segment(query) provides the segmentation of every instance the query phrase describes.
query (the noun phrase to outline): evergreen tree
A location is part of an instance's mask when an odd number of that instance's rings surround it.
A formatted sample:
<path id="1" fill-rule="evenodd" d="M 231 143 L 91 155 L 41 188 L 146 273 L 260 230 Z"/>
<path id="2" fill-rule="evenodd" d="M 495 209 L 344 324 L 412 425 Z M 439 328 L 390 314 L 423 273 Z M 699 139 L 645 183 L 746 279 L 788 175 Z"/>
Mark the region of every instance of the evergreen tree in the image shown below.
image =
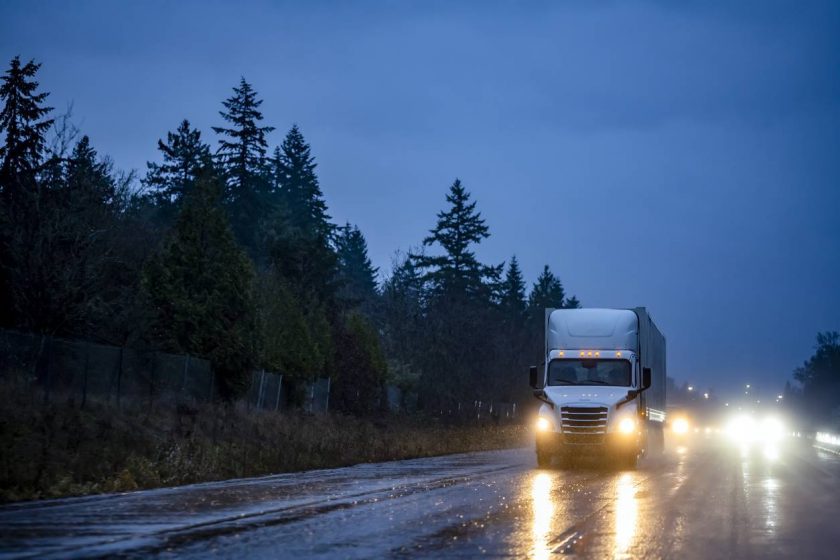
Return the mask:
<path id="1" fill-rule="evenodd" d="M 267 148 L 266 136 L 274 127 L 258 125 L 264 118 L 259 108 L 263 101 L 257 98 L 257 93 L 245 79 L 241 78 L 239 87 L 233 88 L 234 95 L 223 102 L 224 110 L 219 113 L 231 127 L 213 127 L 214 131 L 221 136 L 217 154 L 220 166 L 226 179 L 227 189 L 225 197 L 228 206 L 234 233 L 242 245 L 248 249 L 252 257 L 259 258 L 259 225 L 265 218 L 268 186 L 266 152 Z"/>
<path id="2" fill-rule="evenodd" d="M 34 78 L 40 66 L 33 61 L 21 65 L 20 58 L 16 56 L 10 63 L 10 67 L 2 78 L 0 89 L 0 99 L 4 103 L 0 115 L 0 131 L 5 137 L 0 149 L 0 193 L 8 197 L 35 189 L 35 177 L 44 157 L 46 132 L 54 121 L 45 117 L 53 108 L 42 106 L 49 93 L 37 91 L 39 84 Z"/>
<path id="3" fill-rule="evenodd" d="M 488 228 L 476 208 L 476 202 L 470 202 L 470 195 L 457 178 L 452 185 L 446 199 L 450 206 L 448 210 L 438 213 L 437 225 L 423 241 L 425 246 L 440 245 L 445 254 L 437 256 L 413 255 L 417 268 L 424 271 L 424 280 L 429 282 L 437 294 L 452 297 L 464 297 L 489 296 L 492 288 L 484 282 L 498 277 L 500 267 L 491 267 L 480 264 L 471 248 L 489 236 Z"/>
<path id="4" fill-rule="evenodd" d="M 378 269 L 373 267 L 368 255 L 366 239 L 358 228 L 347 223 L 344 227 L 340 228 L 336 243 L 337 254 L 339 267 L 339 297 L 351 306 L 361 306 L 362 310 L 369 318 L 373 311 L 373 303 L 377 296 L 377 286 L 376 277 Z"/>
<path id="5" fill-rule="evenodd" d="M 301 300 L 287 284 L 285 280 L 273 272 L 266 272 L 261 275 L 258 288 L 258 323 L 261 345 L 260 351 L 261 365 L 268 370 L 282 373 L 286 383 L 311 380 L 326 372 L 329 364 L 332 345 L 329 326 L 323 308 Z"/>
<path id="6" fill-rule="evenodd" d="M 550 270 L 546 264 L 534 285 L 529 296 L 528 304 L 529 312 L 542 323 L 545 308 L 562 308 L 565 300 L 565 292 L 561 282 Z"/>
<path id="7" fill-rule="evenodd" d="M 219 204 L 221 189 L 217 180 L 208 172 L 202 172 L 192 192 L 185 200 L 180 215 L 161 252 L 150 261 L 144 272 L 143 284 L 155 311 L 153 334 L 158 343 L 170 351 L 191 354 L 209 358 L 226 395 L 235 395 L 244 389 L 249 370 L 255 365 L 254 324 L 253 269 L 248 259 L 235 242 L 227 219 Z"/>
<path id="8" fill-rule="evenodd" d="M 184 196 L 190 192 L 201 170 L 211 165 L 210 147 L 201 140 L 201 131 L 191 128 L 189 121 L 185 119 L 174 133 L 168 131 L 166 141 L 158 140 L 158 149 L 162 155 L 162 163 L 147 162 L 147 174 L 142 183 L 150 190 L 149 195 L 153 203 L 162 213 L 167 221 L 173 218 L 177 214 Z"/>
<path id="9" fill-rule="evenodd" d="M 335 227 L 331 224 L 315 170 L 316 165 L 310 150 L 297 126 L 293 126 L 285 138 L 280 151 L 275 153 L 271 175 L 279 186 L 279 191 L 274 193 L 277 203 L 266 229 L 266 242 L 270 249 L 271 263 L 296 291 L 308 298 L 323 302 L 331 300 L 336 292 L 337 256 L 331 244 Z"/>
<path id="10" fill-rule="evenodd" d="M 576 309 L 581 307 L 580 303 L 576 296 L 573 296 L 565 300 L 563 307 L 569 309 Z"/>
<path id="11" fill-rule="evenodd" d="M 814 353 L 803 365 L 794 371 L 794 379 L 800 383 L 802 388 L 801 398 L 805 407 L 805 412 L 813 419 L 823 423 L 840 419 L 840 333 L 836 332 L 817 333 L 817 342 Z"/>
<path id="12" fill-rule="evenodd" d="M 338 322 L 335 331 L 335 366 L 331 391 L 331 401 L 337 410 L 360 416 L 370 415 L 383 409 L 385 405 L 384 385 L 387 377 L 387 366 L 382 354 L 378 336 L 374 328 L 363 316 L 356 312 L 351 312 L 343 320 Z"/>
<path id="13" fill-rule="evenodd" d="M 66 182 L 63 189 L 68 204 L 77 206 L 81 210 L 103 209 L 116 202 L 117 190 L 109 160 L 100 160 L 91 144 L 88 136 L 83 136 L 74 148 L 66 163 Z"/>
<path id="14" fill-rule="evenodd" d="M 293 125 L 285 137 L 279 152 L 275 151 L 274 172 L 284 202 L 289 213 L 290 225 L 315 239 L 328 240 L 333 233 L 334 228 L 331 224 L 327 209 L 315 170 L 316 165 L 310 149 L 297 125 Z"/>
<path id="15" fill-rule="evenodd" d="M 37 175 L 43 161 L 45 149 L 45 135 L 53 121 L 45 118 L 52 109 L 43 105 L 48 93 L 37 91 L 39 83 L 34 79 L 40 65 L 31 61 L 21 66 L 20 57 L 15 57 L 4 75 L 0 87 L 0 100 L 3 104 L 0 114 L 0 133 L 3 137 L 3 142 L 0 146 L 0 325 L 9 326 L 19 323 L 19 317 L 15 317 L 15 307 L 21 308 L 13 293 L 16 289 L 12 276 L 20 276 L 21 269 L 26 268 L 25 263 L 40 224 L 40 192 L 37 181 Z"/>
<path id="16" fill-rule="evenodd" d="M 515 254 L 511 259 L 505 278 L 501 285 L 500 308 L 506 321 L 515 326 L 521 326 L 524 319 L 526 310 L 525 287 L 525 283 Z"/>

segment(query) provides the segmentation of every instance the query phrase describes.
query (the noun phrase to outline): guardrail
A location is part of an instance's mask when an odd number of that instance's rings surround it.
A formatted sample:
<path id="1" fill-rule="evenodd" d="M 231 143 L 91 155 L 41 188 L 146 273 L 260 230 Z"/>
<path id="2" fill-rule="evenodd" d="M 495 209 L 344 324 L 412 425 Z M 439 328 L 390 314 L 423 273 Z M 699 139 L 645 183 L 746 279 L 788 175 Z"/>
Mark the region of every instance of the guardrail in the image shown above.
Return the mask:
<path id="1" fill-rule="evenodd" d="M 814 439 L 814 447 L 827 451 L 840 454 L 840 436 L 827 432 L 817 432 Z"/>

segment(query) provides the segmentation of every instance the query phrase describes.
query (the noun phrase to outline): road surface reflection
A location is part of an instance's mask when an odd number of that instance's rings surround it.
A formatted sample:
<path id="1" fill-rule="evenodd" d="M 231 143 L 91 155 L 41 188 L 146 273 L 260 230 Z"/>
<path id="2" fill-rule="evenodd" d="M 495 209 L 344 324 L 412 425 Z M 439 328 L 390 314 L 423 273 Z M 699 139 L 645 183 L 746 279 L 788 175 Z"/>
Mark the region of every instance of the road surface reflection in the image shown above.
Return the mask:
<path id="1" fill-rule="evenodd" d="M 532 479 L 533 527 L 532 531 L 533 537 L 532 558 L 543 560 L 549 558 L 551 554 L 552 524 L 555 509 L 552 500 L 552 478 L 550 474 L 543 472 L 535 473 Z"/>
<path id="2" fill-rule="evenodd" d="M 615 529 L 615 558 L 627 558 L 636 532 L 638 507 L 636 498 L 635 477 L 634 473 L 623 473 L 618 480 L 616 486 Z"/>

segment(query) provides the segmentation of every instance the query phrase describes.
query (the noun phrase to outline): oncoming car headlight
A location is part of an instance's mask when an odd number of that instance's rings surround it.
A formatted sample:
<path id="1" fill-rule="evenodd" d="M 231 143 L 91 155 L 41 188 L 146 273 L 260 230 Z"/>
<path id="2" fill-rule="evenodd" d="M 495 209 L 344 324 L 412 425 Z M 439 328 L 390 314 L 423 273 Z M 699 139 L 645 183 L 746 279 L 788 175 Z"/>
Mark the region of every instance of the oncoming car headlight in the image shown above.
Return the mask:
<path id="1" fill-rule="evenodd" d="M 552 428 L 552 423 L 548 419 L 543 417 L 539 417 L 536 422 L 536 427 L 537 431 L 550 431 Z"/>
<path id="2" fill-rule="evenodd" d="M 635 419 L 628 417 L 621 419 L 618 425 L 618 429 L 620 433 L 628 434 L 634 432 L 636 428 L 636 423 Z"/>
<path id="3" fill-rule="evenodd" d="M 689 430 L 689 424 L 686 418 L 678 418 L 674 420 L 672 427 L 674 433 L 679 434 L 686 434 Z"/>

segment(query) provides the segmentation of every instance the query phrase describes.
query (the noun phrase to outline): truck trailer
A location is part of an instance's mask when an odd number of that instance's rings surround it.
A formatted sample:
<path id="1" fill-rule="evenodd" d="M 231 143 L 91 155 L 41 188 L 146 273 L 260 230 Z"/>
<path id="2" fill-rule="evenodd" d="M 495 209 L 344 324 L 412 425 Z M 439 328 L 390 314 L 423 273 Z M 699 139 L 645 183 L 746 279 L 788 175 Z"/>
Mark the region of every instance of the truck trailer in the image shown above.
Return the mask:
<path id="1" fill-rule="evenodd" d="M 536 423 L 536 455 L 539 468 L 549 467 L 555 458 L 565 467 L 571 457 L 593 454 L 626 468 L 635 468 L 638 457 L 664 447 L 666 367 L 666 350 L 665 339 L 643 306 L 631 309 L 545 309 L 545 359 L 542 367 L 530 367 L 530 383 L 536 398 L 542 401 Z"/>

